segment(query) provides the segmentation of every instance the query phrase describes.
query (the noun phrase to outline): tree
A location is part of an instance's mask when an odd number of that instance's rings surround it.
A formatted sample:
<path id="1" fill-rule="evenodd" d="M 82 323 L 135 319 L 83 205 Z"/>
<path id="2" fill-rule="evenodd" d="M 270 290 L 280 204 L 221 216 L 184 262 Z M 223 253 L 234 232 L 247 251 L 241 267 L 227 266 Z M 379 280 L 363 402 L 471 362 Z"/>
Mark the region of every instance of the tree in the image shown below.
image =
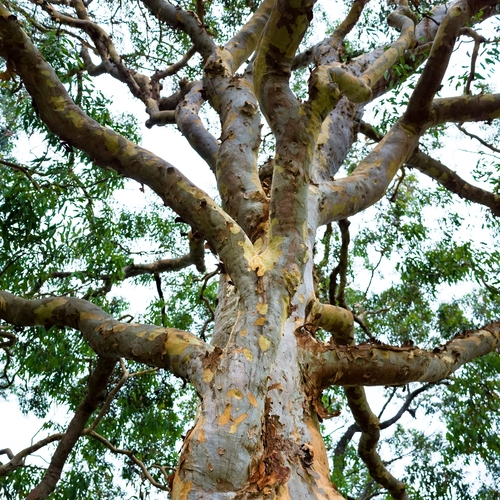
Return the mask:
<path id="1" fill-rule="evenodd" d="M 494 479 L 500 479 L 498 357 L 500 302 L 497 248 L 500 208 L 496 119 L 500 118 L 500 97 L 488 79 L 498 66 L 498 39 L 480 32 L 487 22 L 498 32 L 499 1 L 457 0 L 448 5 L 401 1 L 388 7 L 357 0 L 343 6 L 326 37 L 316 42 L 312 23 L 314 2 L 281 0 L 202 2 L 152 0 L 112 2 L 9 0 L 0 4 L 0 37 L 2 109 L 2 255 L 0 305 L 4 391 L 16 394 L 23 409 L 44 416 L 53 402 L 66 405 L 72 415 L 66 428 L 57 428 L 25 450 L 1 450 L 8 460 L 0 466 L 6 498 L 116 498 L 125 495 L 113 480 L 114 456 L 126 456 L 121 477 L 140 484 L 140 499 L 149 486 L 170 492 L 172 499 L 287 498 L 371 498 L 388 493 L 394 498 L 470 498 L 473 493 L 455 462 L 478 463 Z M 136 120 L 127 113 L 117 116 L 109 112 L 109 101 L 93 86 L 92 77 L 108 74 L 146 106 L 147 127 L 175 125 L 214 173 L 219 197 L 212 198 L 165 159 L 140 147 Z M 489 154 L 476 156 L 476 186 L 434 156 L 451 130 L 464 135 Z M 156 287 L 160 296 L 136 322 L 131 321 L 128 304 L 115 290 L 124 279 Z M 364 386 L 380 386 L 384 395 L 401 405 L 393 418 L 379 420 L 368 404 Z M 45 152 L 29 161 L 16 158 L 13 147 L 20 131 L 44 135 Z M 438 413 L 447 431 L 431 433 L 396 423 L 406 414 L 415 415 Z M 116 200 L 126 178 L 138 182 L 149 204 L 139 211 Z M 330 436 L 322 437 L 323 421 L 342 411 L 355 420 L 335 444 Z M 480 219 L 489 242 L 481 246 L 478 231 L 465 240 L 457 232 L 465 227 L 464 206 Z M 46 446 L 54 446 L 46 469 L 27 467 L 25 458 Z M 465 41 L 473 41 L 464 67 L 452 66 L 452 52 Z M 174 467 L 176 441 L 180 440 L 186 414 L 194 418 Z M 216 255 L 216 270 L 205 275 L 205 249 Z M 498 491 L 484 483 L 475 498 L 498 498 Z M 389 461 L 406 454 L 415 458 L 394 472 Z M 437 239 L 425 219 L 428 210 L 438 214 Z M 392 426 L 383 453 L 392 459 L 380 457 L 380 431 Z M 467 286 L 470 293 L 452 296 L 450 285 Z M 381 269 L 386 276 L 376 291 L 371 284 Z M 219 124 L 207 123 L 208 106 L 218 115 Z M 348 219 L 357 215 L 353 240 Z M 396 389 L 417 382 L 405 393 Z"/>

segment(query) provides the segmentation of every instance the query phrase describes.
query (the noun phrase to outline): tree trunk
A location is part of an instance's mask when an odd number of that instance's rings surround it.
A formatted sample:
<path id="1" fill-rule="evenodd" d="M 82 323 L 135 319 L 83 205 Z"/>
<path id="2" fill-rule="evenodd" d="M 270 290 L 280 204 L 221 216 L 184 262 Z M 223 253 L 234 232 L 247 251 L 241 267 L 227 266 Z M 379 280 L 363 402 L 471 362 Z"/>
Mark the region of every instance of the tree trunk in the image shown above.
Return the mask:
<path id="1" fill-rule="evenodd" d="M 237 294 L 225 278 L 221 278 L 216 329 L 213 341 L 216 345 L 215 353 L 204 364 L 204 379 L 211 389 L 202 395 L 194 426 L 185 438 L 179 463 L 173 482 L 172 499 L 284 498 L 319 499 L 342 498 L 331 483 L 327 456 L 314 403 L 318 394 L 305 378 L 300 368 L 296 330 L 304 325 L 306 298 L 314 296 L 312 277 L 304 282 L 289 308 L 291 315 L 276 322 L 265 322 L 262 330 L 259 318 L 287 313 L 282 301 L 277 301 L 268 307 L 265 315 L 251 310 L 238 307 Z M 250 348 L 235 345 L 245 338 L 259 338 L 259 351 L 256 355 L 262 362 L 264 376 L 251 370 L 255 354 Z M 276 350 L 272 343 L 265 339 L 279 339 Z M 227 316 L 233 317 L 231 326 Z"/>

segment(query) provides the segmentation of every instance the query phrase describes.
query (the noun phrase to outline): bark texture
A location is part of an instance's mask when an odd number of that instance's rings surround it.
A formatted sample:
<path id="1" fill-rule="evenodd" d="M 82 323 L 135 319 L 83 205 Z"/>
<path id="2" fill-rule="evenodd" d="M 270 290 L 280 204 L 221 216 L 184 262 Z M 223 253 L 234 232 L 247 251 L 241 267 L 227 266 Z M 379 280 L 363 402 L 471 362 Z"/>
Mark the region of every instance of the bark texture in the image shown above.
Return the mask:
<path id="1" fill-rule="evenodd" d="M 28 300 L 0 291 L 0 318 L 11 325 L 77 328 L 101 359 L 89 381 L 88 393 L 63 436 L 42 483 L 27 498 L 44 499 L 54 489 L 67 457 L 99 401 L 97 397 L 119 357 L 170 371 L 193 385 L 201 399 L 195 424 L 184 440 L 180 460 L 171 481 L 171 497 L 176 500 L 213 499 L 328 499 L 343 498 L 331 481 L 328 460 L 320 430 L 322 390 L 335 384 L 344 387 L 361 436 L 359 451 L 374 478 L 396 498 L 406 498 L 405 485 L 391 475 L 376 452 L 380 424 L 367 405 L 362 386 L 395 386 L 414 382 L 438 382 L 474 358 L 499 349 L 500 323 L 492 323 L 476 331 L 463 333 L 433 351 L 374 343 L 354 344 L 354 317 L 350 311 L 317 300 L 313 275 L 315 241 L 319 227 L 355 215 L 381 199 L 400 168 L 406 164 L 424 171 L 454 192 L 484 203 L 498 216 L 498 196 L 469 189 L 443 167 L 416 152 L 421 137 L 429 127 L 446 122 L 492 120 L 500 117 L 499 95 L 435 99 L 456 40 L 467 22 L 494 14 L 497 2 L 458 0 L 448 9 L 441 5 L 421 21 L 402 0 L 386 21 L 400 33 L 394 43 L 347 61 L 342 60 L 343 40 L 361 16 L 366 1 L 357 1 L 332 35 L 301 55 L 296 53 L 312 18 L 313 0 L 264 0 L 245 26 L 224 45 L 216 45 L 199 16 L 163 0 L 141 0 L 164 25 L 185 32 L 194 46 L 178 64 L 149 76 L 128 70 L 113 45 L 113 39 L 87 16 L 87 2 L 73 1 L 74 17 L 58 11 L 60 2 L 42 2 L 41 8 L 64 26 L 83 30 L 102 62 L 96 66 L 83 51 L 82 58 L 90 73 L 109 72 L 146 105 L 149 126 L 175 123 L 216 175 L 220 205 L 182 174 L 174 166 L 91 119 L 71 99 L 52 67 L 47 63 L 6 5 L 0 3 L 0 54 L 30 94 L 45 125 L 62 140 L 87 154 L 96 164 L 144 184 L 195 229 L 190 254 L 178 260 L 124 268 L 125 277 L 177 269 L 193 264 L 204 270 L 202 245 L 205 238 L 222 263 L 214 336 L 209 343 L 186 331 L 117 321 L 87 301 L 63 297 Z M 397 78 L 394 66 L 406 57 L 416 67 L 428 60 L 404 114 L 346 178 L 334 178 L 356 138 L 365 105 L 388 90 Z M 161 98 L 159 81 L 184 66 L 195 51 L 203 60 L 203 78 L 183 84 L 176 95 Z M 258 157 L 263 114 L 276 142 L 271 175 L 259 174 Z M 290 79 L 293 69 L 312 64 L 307 99 L 299 100 L 291 90 Z M 221 137 L 218 141 L 204 126 L 198 111 L 206 99 L 220 116 Z M 320 342 L 313 333 L 319 328 L 331 333 L 332 342 Z M 21 464 L 23 456 L 15 456 L 0 472 L 7 473 Z M 418 45 L 429 45 L 428 56 Z"/>

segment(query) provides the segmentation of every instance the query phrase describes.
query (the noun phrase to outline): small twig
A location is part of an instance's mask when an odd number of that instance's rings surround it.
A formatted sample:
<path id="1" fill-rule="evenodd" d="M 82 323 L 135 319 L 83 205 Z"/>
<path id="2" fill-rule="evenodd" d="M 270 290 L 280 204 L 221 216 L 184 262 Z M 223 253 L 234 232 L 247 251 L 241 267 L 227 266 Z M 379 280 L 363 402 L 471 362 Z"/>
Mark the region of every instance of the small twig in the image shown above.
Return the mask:
<path id="1" fill-rule="evenodd" d="M 397 391 L 397 385 L 396 387 L 392 387 L 392 390 L 390 395 L 387 399 L 383 406 L 378 415 L 379 420 L 387 407 L 392 400 Z"/>
<path id="2" fill-rule="evenodd" d="M 123 374 L 122 376 L 114 388 L 109 392 L 107 397 L 97 416 L 91 425 L 84 430 L 82 434 L 88 434 L 95 430 L 103 417 L 108 411 L 114 398 L 119 391 L 128 379 L 134 377 L 156 372 L 159 368 L 154 368 L 135 372 L 131 374 L 126 367 L 125 363 L 121 357 L 119 361 Z"/>
<path id="3" fill-rule="evenodd" d="M 488 143 L 478 136 L 467 131 L 463 126 L 463 124 L 456 124 L 456 127 L 464 134 L 476 140 L 482 144 L 484 146 L 488 148 L 492 151 L 498 153 L 500 153 L 500 149 L 496 148 L 492 145 Z"/>
<path id="4" fill-rule="evenodd" d="M 156 481 L 151 475 L 146 467 L 143 462 L 136 457 L 130 450 L 121 449 L 117 448 L 113 445 L 105 438 L 99 434 L 94 431 L 90 431 L 87 435 L 93 437 L 105 446 L 114 453 L 119 454 L 125 455 L 130 458 L 131 461 L 138 466 L 139 466 L 145 478 L 147 478 L 150 483 L 157 488 L 164 491 L 169 491 L 168 485 L 164 485 Z"/>
<path id="5" fill-rule="evenodd" d="M 210 273 L 206 274 L 203 278 L 203 284 L 200 290 L 199 296 L 200 300 L 204 302 L 208 309 L 210 314 L 209 318 L 206 319 L 202 327 L 200 332 L 200 336 L 202 340 L 206 341 L 205 333 L 208 326 L 215 318 L 215 313 L 209 301 L 204 295 L 205 290 L 207 286 L 209 279 L 220 273 L 220 269 L 219 267 Z"/>
<path id="6" fill-rule="evenodd" d="M 347 279 L 348 261 L 348 248 L 350 241 L 349 227 L 351 223 L 346 219 L 338 221 L 338 223 L 341 233 L 342 240 L 338 265 L 337 265 L 330 275 L 329 302 L 333 305 L 338 305 L 343 308 L 348 309 L 344 296 Z M 340 274 L 340 283 L 337 291 L 337 286 L 336 279 Z"/>
<path id="7" fill-rule="evenodd" d="M 161 316 L 162 326 L 166 328 L 166 313 L 165 302 L 163 293 L 161 285 L 161 279 L 159 274 L 158 273 L 154 273 L 154 277 L 158 294 L 159 298 L 162 303 L 161 312 Z"/>
<path id="8" fill-rule="evenodd" d="M 41 190 L 41 186 L 37 183 L 37 181 L 33 179 L 32 174 L 32 173 L 29 169 L 25 167 L 9 161 L 2 159 L 0 159 L 0 164 L 10 168 L 17 171 L 22 172 L 29 180 L 32 184 L 36 190 L 40 191 Z"/>
<path id="9" fill-rule="evenodd" d="M 475 71 L 476 63 L 479 52 L 480 47 L 482 43 L 486 42 L 486 39 L 480 35 L 470 28 L 461 28 L 459 35 L 466 35 L 470 37 L 474 40 L 474 47 L 473 52 L 471 58 L 471 67 L 469 75 L 466 83 L 465 92 L 466 95 L 470 95 L 471 91 L 470 90 L 471 84 L 475 77 Z"/>
<path id="10" fill-rule="evenodd" d="M 406 172 L 403 165 L 402 165 L 401 170 L 401 174 L 398 178 L 397 183 L 394 189 L 394 191 L 389 200 L 391 203 L 395 202 L 399 191 L 399 189 L 405 178 Z"/>

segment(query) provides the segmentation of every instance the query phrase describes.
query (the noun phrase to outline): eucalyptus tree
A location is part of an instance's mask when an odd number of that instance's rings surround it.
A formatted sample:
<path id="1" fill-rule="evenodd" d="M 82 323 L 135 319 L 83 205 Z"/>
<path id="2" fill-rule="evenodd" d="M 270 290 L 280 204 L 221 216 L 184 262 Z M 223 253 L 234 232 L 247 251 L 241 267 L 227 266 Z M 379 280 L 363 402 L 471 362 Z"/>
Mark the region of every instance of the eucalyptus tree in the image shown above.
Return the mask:
<path id="1" fill-rule="evenodd" d="M 296 499 L 372 498 L 389 494 L 394 498 L 497 498 L 494 483 L 500 478 L 498 353 L 500 304 L 497 242 L 500 210 L 497 139 L 500 102 L 493 77 L 498 70 L 498 0 L 456 0 L 449 4 L 399 1 L 387 6 L 360 0 L 337 4 L 333 21 L 312 0 L 194 1 L 1 0 L 0 37 L 2 111 L 1 286 L 2 392 L 16 396 L 23 410 L 44 418 L 53 404 L 64 404 L 70 416 L 66 425 L 49 422 L 30 448 L 14 451 L 2 442 L 1 488 L 5 498 L 123 498 L 127 494 L 114 471 L 117 466 L 141 499 L 153 489 L 177 499 L 287 498 Z M 185 176 L 168 158 L 177 143 L 165 144 L 163 158 L 141 147 L 138 122 L 145 119 L 146 128 L 176 127 L 212 171 L 218 194 L 212 197 L 197 185 L 197 171 Z M 113 104 L 92 82 L 104 74 L 145 106 L 145 117 L 133 116 L 122 96 Z M 451 134 L 459 134 L 475 153 L 475 164 L 449 164 L 438 154 Z M 137 317 L 131 315 L 136 295 L 124 300 L 118 286 L 125 280 L 157 290 L 158 298 Z M 35 158 L 14 153 L 27 137 L 43 138 L 43 153 Z M 470 486 L 463 464 L 478 464 L 492 482 Z M 365 386 L 379 386 L 386 400 L 377 416 L 368 403 Z M 413 428 L 407 417 L 418 414 L 439 423 L 434 430 Z M 51 453 L 45 468 L 30 462 L 30 456 L 46 449 Z M 325 431 L 324 420 L 338 418 L 338 432 Z M 144 198 L 145 206 L 136 207 L 130 189 Z M 395 469 L 392 464 L 404 456 L 411 458 Z M 459 63 L 452 63 L 455 49 L 461 52 Z"/>

